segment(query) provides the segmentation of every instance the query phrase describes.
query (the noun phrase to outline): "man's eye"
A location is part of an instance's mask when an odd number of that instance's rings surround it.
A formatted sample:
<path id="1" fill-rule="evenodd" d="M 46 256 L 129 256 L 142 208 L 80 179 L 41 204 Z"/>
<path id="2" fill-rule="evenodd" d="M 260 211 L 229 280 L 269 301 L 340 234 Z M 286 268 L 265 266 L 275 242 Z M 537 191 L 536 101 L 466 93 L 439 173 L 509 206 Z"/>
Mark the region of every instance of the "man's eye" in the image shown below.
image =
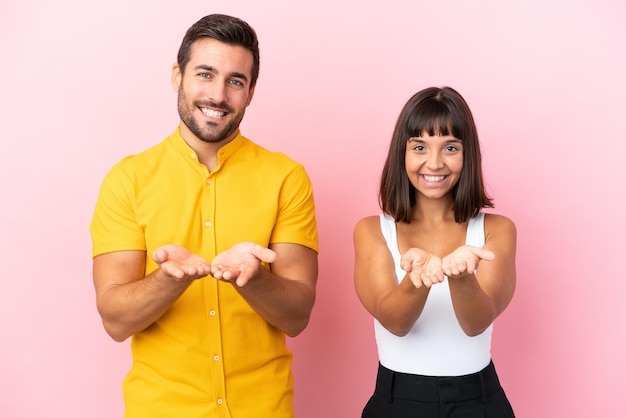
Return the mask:
<path id="1" fill-rule="evenodd" d="M 204 78 L 209 78 L 210 76 L 210 74 L 205 72 L 203 73 L 199 73 L 199 77 Z"/>
<path id="2" fill-rule="evenodd" d="M 236 80 L 236 79 L 234 80 L 230 80 L 230 84 L 240 87 L 244 86 L 243 85 L 243 84 L 240 80 Z"/>

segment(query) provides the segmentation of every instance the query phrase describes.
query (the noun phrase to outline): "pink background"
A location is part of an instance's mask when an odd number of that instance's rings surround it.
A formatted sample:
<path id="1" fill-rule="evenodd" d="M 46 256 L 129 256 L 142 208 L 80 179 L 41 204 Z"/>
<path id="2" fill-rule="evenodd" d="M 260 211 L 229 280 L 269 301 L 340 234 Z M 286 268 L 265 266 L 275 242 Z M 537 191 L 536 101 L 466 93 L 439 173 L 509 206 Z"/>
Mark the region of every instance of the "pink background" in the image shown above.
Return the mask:
<path id="1" fill-rule="evenodd" d="M 130 362 L 128 342 L 117 344 L 106 336 L 96 311 L 91 276 L 89 224 L 100 181 L 111 166 L 127 154 L 138 152 L 170 135 L 177 123 L 176 98 L 168 77 L 186 27 L 207 13 L 220 12 L 241 16 L 255 26 L 261 41 L 261 73 L 255 97 L 242 126 L 243 133 L 266 147 L 283 151 L 305 164 L 315 186 L 321 246 L 318 301 L 308 330 L 289 343 L 295 354 L 297 418 L 357 417 L 373 389 L 377 360 L 371 319 L 357 301 L 352 285 L 352 227 L 359 218 L 376 212 L 379 175 L 395 119 L 406 100 L 417 90 L 432 85 L 451 85 L 463 94 L 473 110 L 482 140 L 486 180 L 499 212 L 510 216 L 518 225 L 518 289 L 511 305 L 495 324 L 493 355 L 502 381 L 519 417 L 623 417 L 626 290 L 624 278 L 626 113 L 626 7 L 621 0 L 433 1 L 238 1 L 234 2 L 162 1 L 1 0 L 0 7 L 0 111 L 3 133 L 0 145 L 1 230 L 0 235 L 0 417 L 118 418 L 124 411 L 120 385 Z"/>

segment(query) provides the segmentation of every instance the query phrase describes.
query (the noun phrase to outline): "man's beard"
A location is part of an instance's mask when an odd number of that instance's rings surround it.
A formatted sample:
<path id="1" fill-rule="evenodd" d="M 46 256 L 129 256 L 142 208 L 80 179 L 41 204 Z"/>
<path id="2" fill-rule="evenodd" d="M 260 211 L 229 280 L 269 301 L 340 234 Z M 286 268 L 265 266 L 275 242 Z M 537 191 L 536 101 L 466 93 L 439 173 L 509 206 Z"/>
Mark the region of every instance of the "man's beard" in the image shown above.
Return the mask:
<path id="1" fill-rule="evenodd" d="M 181 88 L 178 95 L 178 109 L 181 120 L 196 137 L 204 142 L 211 143 L 218 143 L 223 141 L 236 132 L 245 113 L 245 108 L 240 111 L 240 113 L 235 113 L 231 107 L 223 103 L 207 102 L 195 102 L 190 104 Z M 198 107 L 208 107 L 225 111 L 234 116 L 224 127 L 220 132 L 215 129 L 217 123 L 211 122 L 206 122 L 205 126 L 200 126 L 192 114 L 193 108 Z M 192 106 L 191 110 L 188 106 Z"/>

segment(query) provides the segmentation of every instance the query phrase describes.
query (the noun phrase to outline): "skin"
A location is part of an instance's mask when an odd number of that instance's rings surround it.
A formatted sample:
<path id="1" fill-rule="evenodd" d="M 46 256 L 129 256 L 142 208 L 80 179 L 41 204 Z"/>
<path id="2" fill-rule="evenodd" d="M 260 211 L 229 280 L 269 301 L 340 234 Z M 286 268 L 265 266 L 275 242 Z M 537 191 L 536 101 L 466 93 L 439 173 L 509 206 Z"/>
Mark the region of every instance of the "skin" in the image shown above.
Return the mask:
<path id="1" fill-rule="evenodd" d="M 398 244 L 401 255 L 401 267 L 407 273 L 398 284 L 392 258 L 381 230 L 378 216 L 366 217 L 358 222 L 354 231 L 355 261 L 355 288 L 364 307 L 389 331 L 398 336 L 406 335 L 420 316 L 432 287 L 443 281 L 444 275 L 448 276 L 452 302 L 459 325 L 468 337 L 481 334 L 509 304 L 514 293 L 516 277 L 515 267 L 516 229 L 512 221 L 504 216 L 485 214 L 485 245 L 482 249 L 465 245 L 467 222 L 458 225 L 454 219 L 452 189 L 458 181 L 463 164 L 462 142 L 452 136 L 423 136 L 408 140 L 405 160 L 407 175 L 416 192 L 417 197 L 410 223 L 397 223 Z"/>
<path id="2" fill-rule="evenodd" d="M 150 254 L 160 268 L 145 276 L 145 251 L 120 251 L 96 256 L 93 261 L 93 276 L 98 310 L 106 330 L 115 341 L 122 341 L 146 328 L 159 319 L 194 280 L 221 280 L 232 284 L 255 311 L 269 323 L 291 336 L 299 335 L 308 323 L 315 299 L 318 269 L 317 252 L 298 244 L 276 243 L 266 248 L 252 242 L 242 242 L 217 255 L 211 262 L 178 245 L 163 245 Z M 227 45 L 209 38 L 196 41 L 191 48 L 191 58 L 185 70 L 174 64 L 172 75 L 172 85 L 178 96 L 181 135 L 198 156 L 199 160 L 211 171 L 216 167 L 218 150 L 237 136 L 240 122 L 254 94 L 254 87 L 249 84 L 253 55 L 243 47 Z M 262 267 L 262 261 L 271 265 L 269 269 Z"/>
<path id="3" fill-rule="evenodd" d="M 178 107 L 181 120 L 180 127 L 181 134 L 190 147 L 196 151 L 200 160 L 211 172 L 217 164 L 217 152 L 221 147 L 234 139 L 239 132 L 239 125 L 254 94 L 254 87 L 250 83 L 253 58 L 251 52 L 241 46 L 231 46 L 209 38 L 202 38 L 193 43 L 191 50 L 191 57 L 184 71 L 175 63 L 172 72 L 172 87 L 178 94 Z"/>

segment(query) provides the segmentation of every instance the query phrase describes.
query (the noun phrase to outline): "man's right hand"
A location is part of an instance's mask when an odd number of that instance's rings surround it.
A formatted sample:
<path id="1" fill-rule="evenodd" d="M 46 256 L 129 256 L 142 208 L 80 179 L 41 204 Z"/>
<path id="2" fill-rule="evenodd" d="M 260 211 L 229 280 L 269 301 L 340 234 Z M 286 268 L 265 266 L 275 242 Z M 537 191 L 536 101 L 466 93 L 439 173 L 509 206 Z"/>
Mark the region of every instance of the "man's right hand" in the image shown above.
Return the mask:
<path id="1" fill-rule="evenodd" d="M 146 252 L 137 250 L 106 253 L 94 257 L 93 276 L 98 310 L 102 318 L 105 329 L 114 340 L 122 341 L 134 334 L 145 329 L 161 317 L 193 281 L 210 274 L 210 264 L 203 258 L 178 245 L 166 245 L 155 249 L 151 258 L 161 267 L 146 276 Z"/>
<path id="2" fill-rule="evenodd" d="M 152 255 L 152 259 L 158 264 L 163 273 L 173 278 L 178 281 L 190 281 L 204 277 L 211 273 L 211 266 L 207 260 L 191 252 L 182 246 L 170 244 L 159 247 L 155 249 Z"/>

